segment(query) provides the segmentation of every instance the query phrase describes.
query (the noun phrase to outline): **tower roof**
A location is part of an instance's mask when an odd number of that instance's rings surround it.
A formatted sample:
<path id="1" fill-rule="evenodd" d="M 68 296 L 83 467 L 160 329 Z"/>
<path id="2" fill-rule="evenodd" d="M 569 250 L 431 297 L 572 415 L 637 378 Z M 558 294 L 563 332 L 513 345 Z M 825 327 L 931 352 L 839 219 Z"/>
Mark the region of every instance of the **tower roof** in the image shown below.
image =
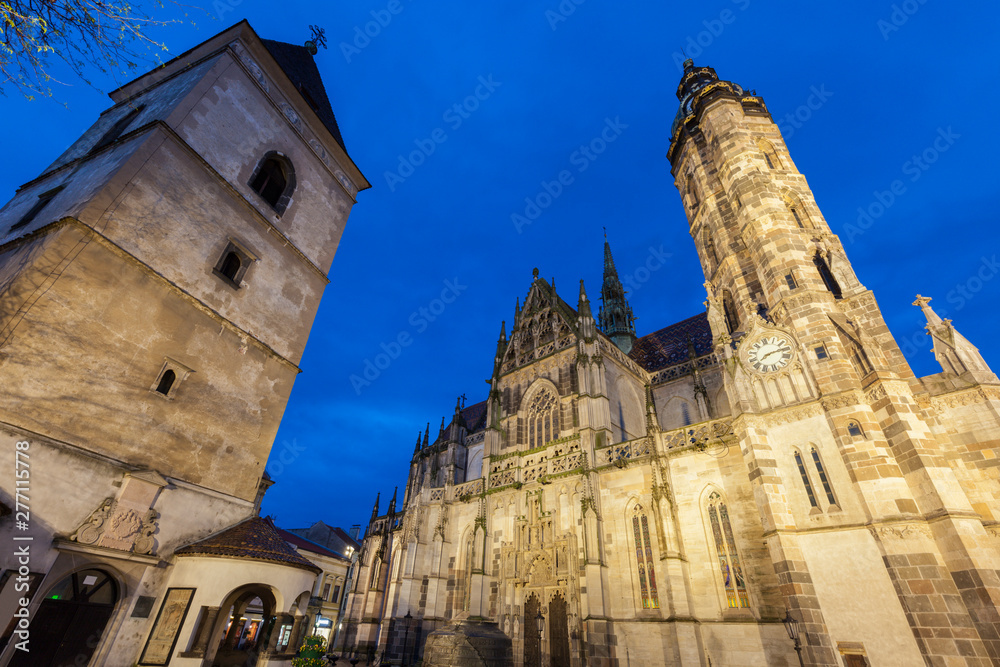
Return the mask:
<path id="1" fill-rule="evenodd" d="M 600 330 L 604 333 L 624 352 L 628 354 L 636 337 L 632 310 L 626 298 L 624 288 L 619 278 L 614 262 L 609 243 L 605 237 L 604 250 L 604 280 L 601 290 L 602 305 L 598 314 L 598 322 Z"/>

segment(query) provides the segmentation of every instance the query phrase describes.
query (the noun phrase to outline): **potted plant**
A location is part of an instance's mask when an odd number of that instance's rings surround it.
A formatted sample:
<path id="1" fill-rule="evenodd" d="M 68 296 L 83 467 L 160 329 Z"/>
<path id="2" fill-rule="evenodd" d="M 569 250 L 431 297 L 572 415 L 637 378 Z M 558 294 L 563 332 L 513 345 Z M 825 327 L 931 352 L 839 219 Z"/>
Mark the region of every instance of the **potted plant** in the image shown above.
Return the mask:
<path id="1" fill-rule="evenodd" d="M 291 662 L 293 667 L 323 667 L 325 663 L 322 658 L 325 652 L 325 648 L 326 640 L 322 637 L 317 635 L 313 635 L 305 638 L 302 645 L 299 650 L 298 657 L 293 658 Z"/>

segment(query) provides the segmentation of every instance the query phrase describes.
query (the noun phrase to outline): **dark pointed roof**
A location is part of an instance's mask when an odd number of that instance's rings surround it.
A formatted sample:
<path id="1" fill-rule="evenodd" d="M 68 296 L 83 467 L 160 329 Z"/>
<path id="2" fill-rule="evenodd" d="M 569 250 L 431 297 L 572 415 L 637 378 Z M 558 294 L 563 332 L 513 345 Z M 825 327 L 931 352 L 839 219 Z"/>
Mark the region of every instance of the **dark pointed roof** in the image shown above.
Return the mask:
<path id="1" fill-rule="evenodd" d="M 700 357 L 711 353 L 714 349 L 713 338 L 706 313 L 701 313 L 642 337 L 635 342 L 629 356 L 647 371 L 654 372 L 686 361 L 689 357 L 689 340 L 694 346 L 696 356 Z"/>
<path id="2" fill-rule="evenodd" d="M 307 103 L 317 115 L 346 153 L 346 148 L 337 122 L 318 69 L 313 58 L 305 47 L 266 39 L 261 39 L 262 43 L 288 77 Z"/>
<path id="3" fill-rule="evenodd" d="M 234 525 L 204 539 L 176 550 L 175 556 L 197 556 L 204 555 L 272 562 L 317 572 L 322 572 L 320 568 L 302 556 L 285 540 L 270 520 L 255 516 Z"/>

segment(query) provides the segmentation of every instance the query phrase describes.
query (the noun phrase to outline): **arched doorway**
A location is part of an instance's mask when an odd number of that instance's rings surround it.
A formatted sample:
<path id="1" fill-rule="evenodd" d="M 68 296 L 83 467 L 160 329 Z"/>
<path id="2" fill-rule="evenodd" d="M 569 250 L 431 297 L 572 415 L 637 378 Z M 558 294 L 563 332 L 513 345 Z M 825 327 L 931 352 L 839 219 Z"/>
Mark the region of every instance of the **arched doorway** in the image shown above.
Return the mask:
<path id="1" fill-rule="evenodd" d="M 48 593 L 35 614 L 30 625 L 31 637 L 31 652 L 16 651 L 9 665 L 13 667 L 54 667 L 60 665 L 88 664 L 98 645 L 119 598 L 118 585 L 109 573 L 98 569 L 86 569 L 71 574 L 55 585 Z"/>
<path id="2" fill-rule="evenodd" d="M 550 667 L 570 667 L 570 653 L 568 629 L 567 604 L 561 593 L 556 593 L 550 601 L 549 606 L 548 625 L 549 629 Z"/>
<path id="3" fill-rule="evenodd" d="M 539 599 L 536 594 L 532 593 L 525 602 L 524 611 L 524 621 L 522 627 L 524 639 L 524 658 L 523 663 L 524 667 L 541 667 L 540 642 L 539 630 L 536 619 L 540 612 L 541 606 Z"/>
<path id="4" fill-rule="evenodd" d="M 230 596 L 220 609 L 224 626 L 214 659 L 211 663 L 214 667 L 243 667 L 256 665 L 259 657 L 268 647 L 271 635 L 274 629 L 276 601 L 273 594 L 267 587 L 253 585 L 241 589 Z"/>

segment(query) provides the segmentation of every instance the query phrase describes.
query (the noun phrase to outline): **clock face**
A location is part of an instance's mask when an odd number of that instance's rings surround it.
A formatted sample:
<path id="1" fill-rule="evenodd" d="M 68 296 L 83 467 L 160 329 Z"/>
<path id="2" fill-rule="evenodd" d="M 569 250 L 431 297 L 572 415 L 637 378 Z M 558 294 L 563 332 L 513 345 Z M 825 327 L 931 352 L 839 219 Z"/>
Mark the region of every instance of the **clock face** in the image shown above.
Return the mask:
<path id="1" fill-rule="evenodd" d="M 791 359 L 793 351 L 790 343 L 787 339 L 776 336 L 765 336 L 751 343 L 747 356 L 749 363 L 758 371 L 763 373 L 777 371 L 787 366 Z"/>

